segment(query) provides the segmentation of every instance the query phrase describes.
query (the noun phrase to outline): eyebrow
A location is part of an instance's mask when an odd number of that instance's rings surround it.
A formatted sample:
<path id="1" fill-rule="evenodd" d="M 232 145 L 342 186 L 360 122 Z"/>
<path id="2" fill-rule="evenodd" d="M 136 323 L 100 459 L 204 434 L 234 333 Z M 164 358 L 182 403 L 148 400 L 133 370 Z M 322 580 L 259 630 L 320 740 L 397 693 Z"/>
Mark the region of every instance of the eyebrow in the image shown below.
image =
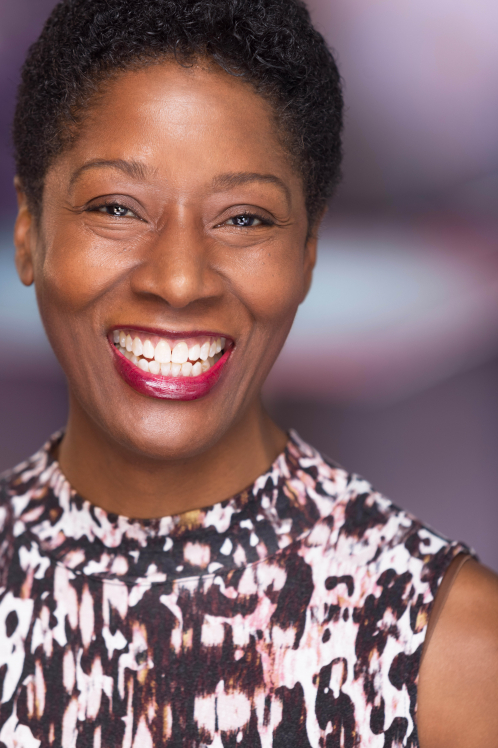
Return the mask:
<path id="1" fill-rule="evenodd" d="M 289 205 L 291 202 L 291 196 L 290 191 L 285 182 L 276 175 L 251 172 L 239 172 L 235 173 L 228 173 L 219 175 L 213 179 L 212 185 L 213 191 L 224 191 L 234 187 L 240 186 L 254 182 L 258 182 L 274 184 L 283 192 Z M 104 159 L 97 159 L 84 164 L 75 171 L 71 177 L 69 187 L 71 188 L 80 177 L 84 173 L 89 170 L 103 168 L 111 168 L 119 170 L 131 177 L 135 179 L 144 180 L 150 175 L 151 169 L 146 165 L 137 161 L 128 161 L 121 159 L 106 160 Z"/>
<path id="2" fill-rule="evenodd" d="M 212 186 L 214 191 L 223 191 L 235 187 L 247 184 L 253 182 L 258 182 L 274 184 L 279 187 L 284 194 L 290 206 L 291 200 L 291 196 L 289 188 L 282 179 L 272 174 L 268 174 L 245 172 L 230 173 L 219 175 L 213 179 Z"/>
<path id="3" fill-rule="evenodd" d="M 135 179 L 144 180 L 150 175 L 151 169 L 146 165 L 137 161 L 128 161 L 121 159 L 108 160 L 98 159 L 84 164 L 75 171 L 71 177 L 69 186 L 72 187 L 82 174 L 91 169 L 106 168 L 111 168 L 119 170 L 131 177 Z"/>

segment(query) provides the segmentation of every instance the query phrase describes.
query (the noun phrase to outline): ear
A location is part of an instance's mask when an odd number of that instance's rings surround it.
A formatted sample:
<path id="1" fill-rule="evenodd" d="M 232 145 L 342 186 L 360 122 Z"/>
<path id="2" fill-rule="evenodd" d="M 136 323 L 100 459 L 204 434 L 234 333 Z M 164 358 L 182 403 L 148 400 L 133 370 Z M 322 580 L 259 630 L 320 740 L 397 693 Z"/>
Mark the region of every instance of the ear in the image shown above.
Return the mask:
<path id="1" fill-rule="evenodd" d="M 328 209 L 326 206 L 315 220 L 309 231 L 305 246 L 304 265 L 304 290 L 301 304 L 305 299 L 311 286 L 313 272 L 316 262 L 317 252 L 318 234 L 319 228 Z"/>
<path id="2" fill-rule="evenodd" d="M 17 194 L 18 208 L 18 213 L 14 229 L 14 242 L 16 250 L 15 257 L 15 262 L 18 274 L 23 284 L 29 286 L 33 284 L 34 280 L 33 248 L 34 242 L 34 220 L 27 203 L 26 197 L 19 178 L 16 176 L 14 180 L 14 185 Z"/>

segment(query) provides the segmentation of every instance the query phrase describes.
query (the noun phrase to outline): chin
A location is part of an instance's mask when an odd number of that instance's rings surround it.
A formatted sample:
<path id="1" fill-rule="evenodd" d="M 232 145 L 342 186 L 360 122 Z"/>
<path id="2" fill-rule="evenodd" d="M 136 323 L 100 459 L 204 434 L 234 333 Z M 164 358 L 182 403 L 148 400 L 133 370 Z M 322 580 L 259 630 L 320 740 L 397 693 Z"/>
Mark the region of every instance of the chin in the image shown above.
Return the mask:
<path id="1" fill-rule="evenodd" d="M 209 450 L 218 443 L 229 430 L 234 416 L 225 409 L 215 408 L 214 415 L 202 400 L 158 402 L 145 396 L 138 396 L 140 407 L 130 408 L 130 417 L 124 419 L 122 411 L 112 407 L 104 414 L 92 414 L 92 421 L 101 424 L 99 430 L 126 449 L 133 456 L 153 460 L 187 460 Z M 111 411 L 115 417 L 108 418 Z M 218 417 L 223 412 L 222 418 Z"/>

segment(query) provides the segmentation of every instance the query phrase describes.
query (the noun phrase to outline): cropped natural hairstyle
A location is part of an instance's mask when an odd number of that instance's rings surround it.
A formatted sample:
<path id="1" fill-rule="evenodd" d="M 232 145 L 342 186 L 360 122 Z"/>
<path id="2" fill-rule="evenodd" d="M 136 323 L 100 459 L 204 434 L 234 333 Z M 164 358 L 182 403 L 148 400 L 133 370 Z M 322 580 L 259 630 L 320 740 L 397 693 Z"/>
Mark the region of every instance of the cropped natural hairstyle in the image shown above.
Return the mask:
<path id="1" fill-rule="evenodd" d="M 322 36 L 313 27 L 306 6 L 299 0 L 63 0 L 56 5 L 39 38 L 31 47 L 23 67 L 13 128 L 17 172 L 32 212 L 38 217 L 41 210 L 45 175 L 54 161 L 76 138 L 92 100 L 107 79 L 123 71 L 171 58 L 186 66 L 207 58 L 254 86 L 257 92 L 271 103 L 279 126 L 282 143 L 302 176 L 309 219 L 311 224 L 323 208 L 339 178 L 343 105 L 339 73 L 333 57 Z"/>

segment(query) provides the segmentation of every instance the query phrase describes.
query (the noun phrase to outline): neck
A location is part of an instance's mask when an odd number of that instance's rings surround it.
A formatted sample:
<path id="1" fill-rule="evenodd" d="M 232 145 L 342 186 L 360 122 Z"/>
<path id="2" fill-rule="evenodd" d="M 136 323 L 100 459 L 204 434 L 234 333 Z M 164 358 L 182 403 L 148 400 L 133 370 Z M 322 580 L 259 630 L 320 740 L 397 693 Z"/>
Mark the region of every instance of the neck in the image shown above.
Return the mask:
<path id="1" fill-rule="evenodd" d="M 285 446 L 288 437 L 269 417 L 259 399 L 250 406 L 243 418 L 231 427 L 217 443 L 204 452 L 188 459 L 164 460 L 151 459 L 131 452 L 106 434 L 87 416 L 76 401 L 71 397 L 69 419 L 65 435 L 59 448 L 58 458 L 62 471 L 73 488 L 86 499 L 109 512 L 135 518 L 153 518 L 175 514 L 204 507 L 229 498 L 251 484 L 259 475 L 265 472 Z"/>

